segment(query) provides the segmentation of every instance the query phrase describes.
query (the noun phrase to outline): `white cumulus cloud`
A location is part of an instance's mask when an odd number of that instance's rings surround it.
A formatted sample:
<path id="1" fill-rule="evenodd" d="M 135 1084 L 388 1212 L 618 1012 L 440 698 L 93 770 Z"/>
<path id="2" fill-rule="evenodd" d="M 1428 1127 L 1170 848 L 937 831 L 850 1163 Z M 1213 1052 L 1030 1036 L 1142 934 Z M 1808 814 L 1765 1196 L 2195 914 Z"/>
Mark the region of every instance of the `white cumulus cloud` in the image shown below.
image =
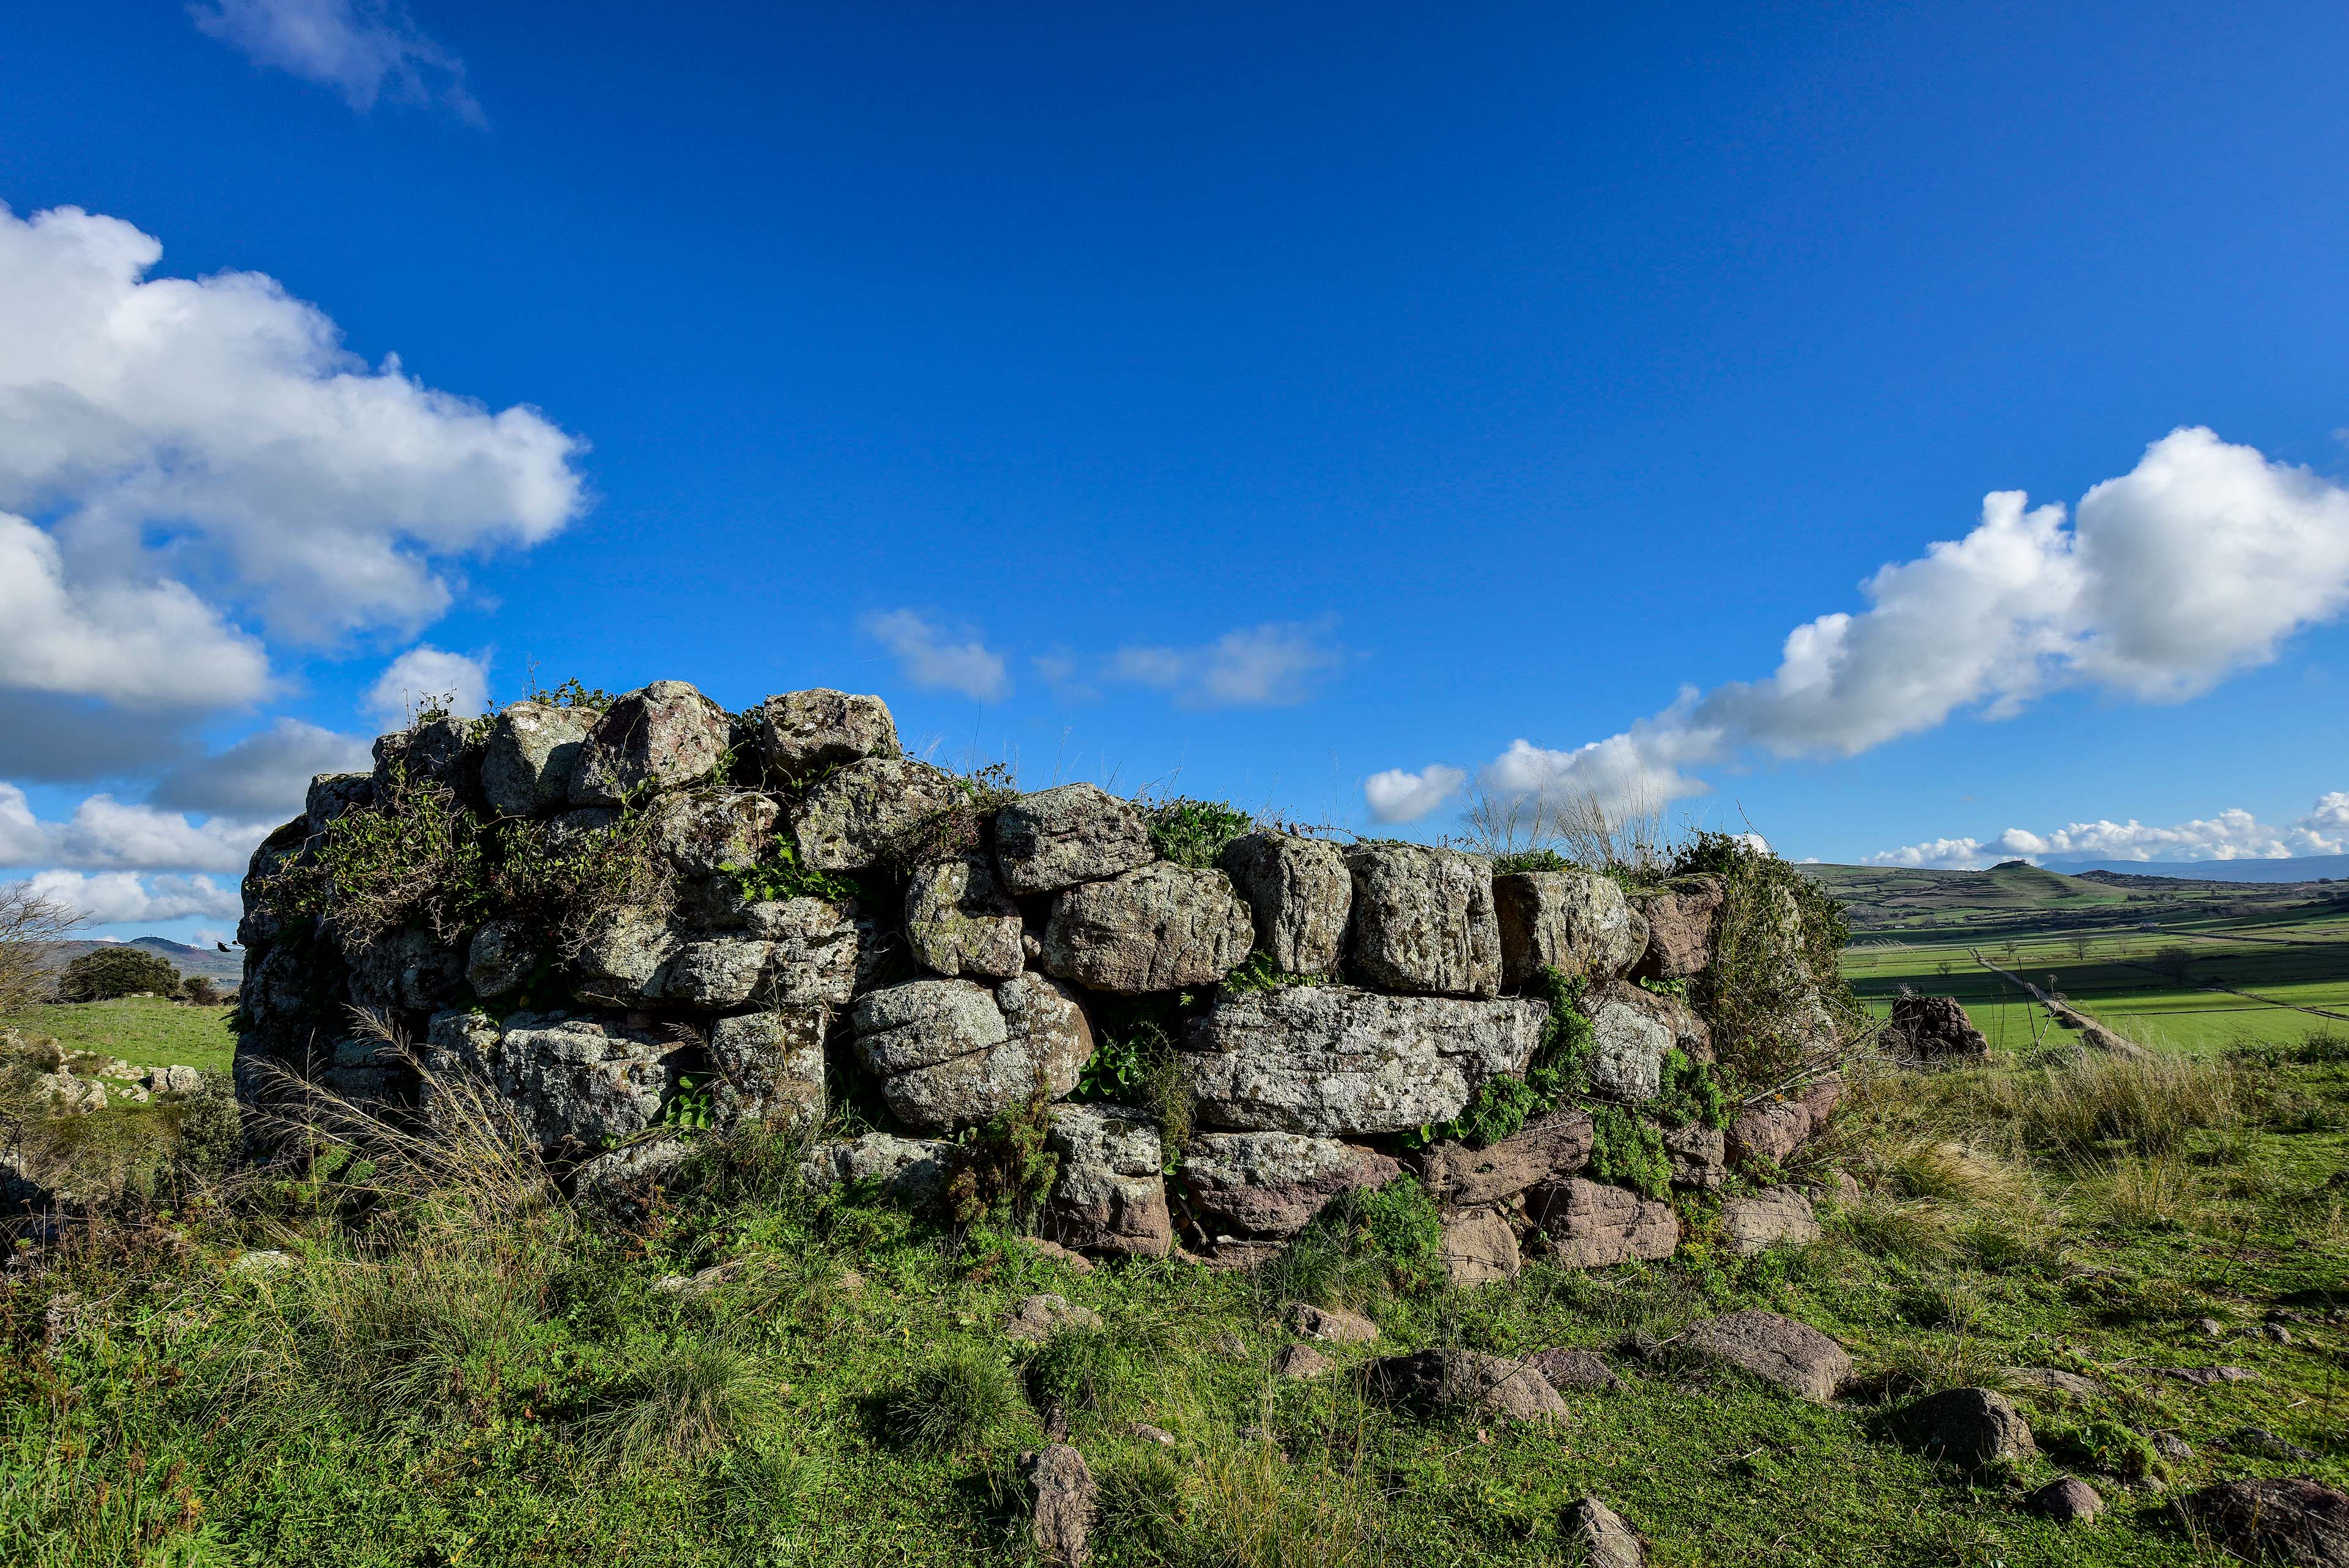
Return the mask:
<path id="1" fill-rule="evenodd" d="M 237 47 L 257 64 L 336 88 L 355 109 L 368 110 L 381 99 L 443 106 L 479 124 L 481 110 L 466 88 L 462 60 L 419 30 L 403 7 L 388 0 L 213 0 L 191 8 L 198 28 Z"/>
<path id="2" fill-rule="evenodd" d="M 195 917 L 233 921 L 241 917 L 241 899 L 234 887 L 222 887 L 205 876 L 156 876 L 144 878 L 126 871 L 88 874 L 49 869 L 26 879 L 31 892 L 71 909 L 88 924 L 145 923 Z"/>
<path id="3" fill-rule="evenodd" d="M 486 711 L 488 697 L 487 668 L 483 660 L 423 645 L 402 653 L 388 666 L 367 693 L 368 711 L 387 726 L 403 723 L 421 709 L 439 706 L 457 717 L 474 718 Z"/>
<path id="4" fill-rule="evenodd" d="M 241 874 L 272 824 L 212 817 L 198 825 L 183 815 L 96 794 L 82 800 L 68 821 L 39 820 L 21 788 L 0 782 L 0 867 L 225 872 Z"/>
<path id="5" fill-rule="evenodd" d="M 1229 631 L 1208 644 L 1194 647 L 1131 646 L 1119 649 L 1109 661 L 1108 678 L 1165 691 L 1183 708 L 1293 706 L 1310 699 L 1318 680 L 1342 665 L 1347 654 L 1330 640 L 1333 623 L 1326 621 L 1270 623 Z"/>
<path id="6" fill-rule="evenodd" d="M 1458 794 L 1468 779 L 1464 770 L 1436 763 L 1415 772 L 1393 768 L 1372 775 L 1364 784 L 1364 795 L 1373 818 L 1381 823 L 1397 824 L 1416 821 L 1433 813 Z"/>
<path id="7" fill-rule="evenodd" d="M 981 701 L 1000 701 L 1012 690 L 1004 658 L 968 632 L 951 633 L 912 609 L 869 613 L 860 624 L 863 631 L 894 655 L 905 678 L 921 688 L 956 691 Z M 966 640 L 952 640 L 958 634 Z"/>
<path id="8" fill-rule="evenodd" d="M 2286 825 L 2268 825 L 2249 810 L 2230 807 L 2208 817 L 2166 826 L 2106 819 L 2075 822 L 2044 832 L 2012 827 L 1988 839 L 1971 836 L 1940 838 L 1867 856 L 1866 865 L 1971 869 L 2009 858 L 2044 859 L 2066 857 L 2141 861 L 2189 861 L 2276 858 L 2349 853 L 2349 792 L 2331 792 L 2319 798 L 2309 813 Z"/>

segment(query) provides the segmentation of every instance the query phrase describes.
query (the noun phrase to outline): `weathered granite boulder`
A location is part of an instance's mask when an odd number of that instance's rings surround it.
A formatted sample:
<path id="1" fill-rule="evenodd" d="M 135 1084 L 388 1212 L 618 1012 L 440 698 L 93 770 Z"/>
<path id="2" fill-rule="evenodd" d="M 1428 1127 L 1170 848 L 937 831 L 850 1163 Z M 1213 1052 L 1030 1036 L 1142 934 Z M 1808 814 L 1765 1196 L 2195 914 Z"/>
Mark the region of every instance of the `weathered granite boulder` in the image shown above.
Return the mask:
<path id="1" fill-rule="evenodd" d="M 1030 1503 L 1030 1532 L 1039 1560 L 1051 1568 L 1080 1568 L 1090 1560 L 1089 1537 L 1097 1509 L 1098 1489 L 1080 1451 L 1063 1443 L 1053 1443 L 1023 1463 L 1023 1476 Z"/>
<path id="2" fill-rule="evenodd" d="M 1061 1105 L 1052 1109 L 1047 1143 L 1061 1161 L 1047 1207 L 1047 1228 L 1063 1243 L 1084 1251 L 1158 1257 L 1171 1252 L 1174 1236 L 1163 1174 L 1163 1145 L 1157 1124 L 1143 1113 L 1116 1105 Z"/>
<path id="3" fill-rule="evenodd" d="M 1223 873 L 1158 861 L 1112 877 L 1071 888 L 1056 898 L 1043 941 L 1042 966 L 1047 972 L 1104 992 L 1132 995 L 1209 984 L 1220 980 L 1246 958 L 1255 937 L 1251 916 Z"/>
<path id="4" fill-rule="evenodd" d="M 823 899 L 804 897 L 778 901 L 764 901 L 748 906 L 743 914 L 750 935 L 773 944 L 766 981 L 768 1000 L 783 1008 L 845 1007 L 867 977 L 867 925 L 852 909 Z"/>
<path id="5" fill-rule="evenodd" d="M 1944 1459 L 1967 1469 L 1978 1469 L 2001 1460 L 2017 1460 L 2033 1456 L 2038 1451 L 2028 1422 L 2003 1395 L 1986 1388 L 1966 1387 L 1945 1390 L 1918 1401 L 1899 1413 L 1892 1423 L 1903 1439 L 1930 1458 Z"/>
<path id="6" fill-rule="evenodd" d="M 1726 1140 L 1724 1131 L 1695 1121 L 1678 1127 L 1662 1131 L 1663 1147 L 1671 1166 L 1672 1185 L 1703 1191 L 1718 1189 L 1726 1180 Z"/>
<path id="7" fill-rule="evenodd" d="M 715 877 L 731 867 L 752 867 L 768 853 L 781 813 L 773 798 L 751 790 L 703 790 L 668 794 L 655 800 L 648 813 L 651 845 L 679 877 Z"/>
<path id="8" fill-rule="evenodd" d="M 681 942 L 644 990 L 644 995 L 707 1009 L 725 1009 L 741 1006 L 759 997 L 774 944 L 753 937 L 728 933 Z"/>
<path id="9" fill-rule="evenodd" d="M 2027 1510 L 2061 1524 L 2085 1523 L 2091 1521 L 2105 1510 L 2104 1501 L 2092 1486 L 2075 1477 L 2064 1476 L 2047 1483 L 2026 1497 L 2024 1505 Z"/>
<path id="10" fill-rule="evenodd" d="M 1630 903 L 1645 919 L 1650 929 L 1648 946 L 1633 970 L 1636 977 L 1664 980 L 1687 979 L 1697 975 L 1710 964 L 1721 911 L 1725 899 L 1725 886 L 1718 877 L 1703 875 L 1677 878 L 1666 887 L 1630 895 Z"/>
<path id="11" fill-rule="evenodd" d="M 1071 1091 L 1092 1048 L 1092 1032 L 1076 1002 L 1050 981 L 1024 974 L 994 990 L 965 981 L 917 981 L 869 993 L 856 1002 L 853 1013 L 858 1055 L 867 1069 L 883 1077 L 882 1092 L 894 1115 L 919 1128 L 950 1129 L 975 1125 L 1026 1101 L 1040 1088 L 1050 1100 Z"/>
<path id="12" fill-rule="evenodd" d="M 1365 982 L 1391 992 L 1491 998 L 1498 993 L 1502 981 L 1500 938 L 1489 871 L 1484 862 L 1456 851 L 1402 844 L 1361 844 L 1344 852 L 1354 889 L 1350 926 L 1351 967 Z"/>
<path id="13" fill-rule="evenodd" d="M 1526 1362 L 1464 1350 L 1429 1349 L 1372 1362 L 1367 1378 L 1372 1390 L 1390 1402 L 1416 1410 L 1433 1412 L 1464 1406 L 1511 1421 L 1553 1421 L 1568 1414 L 1564 1401 L 1539 1371 Z"/>
<path id="14" fill-rule="evenodd" d="M 1587 1392 L 1611 1391 L 1622 1387 L 1622 1382 L 1601 1355 L 1588 1350 L 1570 1347 L 1552 1347 L 1537 1353 L 1526 1359 L 1562 1394 L 1568 1391 Z"/>
<path id="15" fill-rule="evenodd" d="M 1332 1309 L 1300 1302 L 1291 1302 L 1282 1309 L 1281 1320 L 1293 1331 L 1306 1338 L 1327 1343 L 1368 1343 L 1377 1339 L 1381 1332 L 1375 1321 L 1344 1309 Z"/>
<path id="16" fill-rule="evenodd" d="M 595 1156 L 577 1168 L 574 1184 L 574 1197 L 591 1205 L 633 1219 L 640 1219 L 648 1213 L 655 1194 L 685 1163 L 692 1152 L 689 1145 L 678 1137 L 660 1137 L 644 1139 Z"/>
<path id="17" fill-rule="evenodd" d="M 1677 1044 L 1672 1032 L 1644 1002 L 1648 994 L 1630 985 L 1611 981 L 1587 992 L 1577 1005 L 1591 1023 L 1592 1055 L 1588 1081 L 1592 1093 L 1629 1104 L 1641 1104 L 1660 1093 L 1664 1062 Z"/>
<path id="18" fill-rule="evenodd" d="M 1002 883 L 1014 895 L 1047 893 L 1108 877 L 1147 865 L 1154 857 L 1145 824 L 1136 807 L 1089 784 L 1071 784 L 1022 796 L 999 811 L 995 823 L 995 852 Z"/>
<path id="19" fill-rule="evenodd" d="M 526 928 L 519 920 L 491 920 L 475 932 L 468 947 L 465 977 L 477 996 L 486 999 L 502 996 L 520 987 L 530 976 L 541 956 Z"/>
<path id="20" fill-rule="evenodd" d="M 523 818 L 562 808 L 569 800 L 573 779 L 586 737 L 598 716 L 594 711 L 524 701 L 506 705 L 492 721 L 481 763 L 480 781 L 483 797 L 492 814 Z"/>
<path id="21" fill-rule="evenodd" d="M 1021 918 L 1016 905 L 999 886 L 988 856 L 975 854 L 917 868 L 909 880 L 903 918 L 905 939 L 916 961 L 936 973 L 951 977 L 968 975 L 1009 980 L 1024 968 Z"/>
<path id="22" fill-rule="evenodd" d="M 713 1099 L 721 1125 L 760 1123 L 792 1133 L 812 1132 L 821 1122 L 825 1112 L 824 1038 L 829 1014 L 823 1007 L 774 1010 L 720 1018 L 709 1031 L 709 1054 L 720 1082 Z"/>
<path id="23" fill-rule="evenodd" d="M 1062 1331 L 1072 1328 L 1090 1329 L 1102 1327 L 1102 1318 L 1091 1309 L 1074 1304 L 1058 1293 L 1043 1293 L 1028 1295 L 1013 1304 L 1005 1316 L 1004 1330 L 1012 1338 L 1030 1343 L 1043 1344 Z"/>
<path id="24" fill-rule="evenodd" d="M 300 820 L 308 836 L 318 835 L 352 807 L 370 804 L 374 795 L 374 778 L 371 772 L 314 774 L 306 793 L 304 815 Z"/>
<path id="25" fill-rule="evenodd" d="M 1228 844 L 1218 861 L 1252 909 L 1257 946 L 1266 951 L 1276 969 L 1295 974 L 1321 975 L 1334 972 L 1340 959 L 1353 897 L 1352 877 L 1336 846 L 1269 829 L 1244 835 Z"/>
<path id="26" fill-rule="evenodd" d="M 893 840 L 955 803 L 955 790 L 949 776 L 929 764 L 903 757 L 868 757 L 845 765 L 813 784 L 801 804 L 794 831 L 802 863 L 819 871 L 858 871 L 876 863 Z"/>
<path id="27" fill-rule="evenodd" d="M 1729 1198 L 1723 1202 L 1721 1220 L 1729 1250 L 1736 1256 L 1752 1256 L 1777 1244 L 1803 1245 L 1818 1240 L 1823 1233 L 1811 1204 L 1804 1195 L 1790 1186 L 1776 1186 L 1753 1195 Z"/>
<path id="28" fill-rule="evenodd" d="M 1638 1538 L 1619 1514 L 1596 1497 L 1583 1497 L 1569 1508 L 1564 1519 L 1567 1537 L 1577 1544 L 1585 1568 L 1643 1568 L 1647 1556 Z"/>
<path id="29" fill-rule="evenodd" d="M 372 747 L 374 766 L 371 777 L 376 795 L 382 796 L 398 774 L 412 785 L 427 782 L 446 786 L 465 800 L 478 788 L 479 753 L 470 744 L 471 721 L 445 717 L 378 737 Z"/>
<path id="30" fill-rule="evenodd" d="M 819 1142 L 803 1159 L 800 1172 L 803 1185 L 812 1192 L 869 1185 L 889 1199 L 915 1209 L 926 1208 L 939 1198 L 954 1172 L 958 1156 L 956 1145 L 946 1141 L 916 1139 L 875 1133 L 851 1139 Z"/>
<path id="31" fill-rule="evenodd" d="M 1611 877 L 1594 873 L 1570 870 L 1503 875 L 1494 878 L 1493 888 L 1501 940 L 1504 984 L 1514 987 L 1530 984 L 1545 967 L 1556 968 L 1569 979 L 1607 980 L 1621 975 L 1641 957 L 1650 938 L 1645 919 L 1629 906 L 1619 885 Z"/>
<path id="32" fill-rule="evenodd" d="M 1538 1041 L 1547 1012 L 1543 1003 L 1524 998 L 1482 1002 L 1421 996 L 1391 996 L 1350 988 L 1301 986 L 1225 998 L 1191 1024 L 1182 1053 L 1192 1075 L 1200 1119 L 1208 1126 L 1277 1129 L 1308 1134 L 1354 1135 L 1400 1131 L 1455 1117 L 1479 1085 L 1498 1074 L 1522 1074 Z"/>
<path id="33" fill-rule="evenodd" d="M 729 748 L 732 721 L 727 712 L 687 682 L 662 680 L 616 700 L 595 722 L 583 742 L 572 776 L 569 797 L 574 805 L 621 805 L 645 794 L 697 784 L 711 776 Z"/>
<path id="34" fill-rule="evenodd" d="M 1810 1326 L 1775 1314 L 1761 1311 L 1744 1311 L 1698 1322 L 1687 1329 L 1684 1342 L 1700 1355 L 1737 1366 L 1813 1401 L 1826 1403 L 1852 1374 L 1850 1356 L 1836 1341 Z"/>
<path id="35" fill-rule="evenodd" d="M 752 715 L 761 761 L 770 775 L 783 783 L 802 780 L 824 768 L 875 756 L 895 756 L 900 749 L 892 714 L 880 698 L 822 689 L 768 696 Z"/>
<path id="36" fill-rule="evenodd" d="M 657 1120 L 675 1076 L 680 1044 L 607 1020 L 516 1013 L 502 1026 L 480 1014 L 451 1011 L 434 1015 L 420 1057 L 429 1073 L 450 1085 L 470 1075 L 493 1088 L 543 1151 L 592 1150 L 641 1133 Z M 428 1121 L 444 1111 L 431 1080 L 426 1080 L 422 1106 Z"/>
<path id="37" fill-rule="evenodd" d="M 2248 1561 L 2272 1560 L 2310 1568 L 2337 1568 L 2349 1563 L 2349 1495 L 2307 1478 L 2233 1480 L 2205 1488 L 2180 1500 L 2179 1508 L 2238 1556 Z"/>
<path id="38" fill-rule="evenodd" d="M 1576 1177 L 1534 1189 L 1526 1197 L 1526 1212 L 1541 1233 L 1540 1251 L 1547 1260 L 1564 1268 L 1602 1268 L 1637 1260 L 1655 1261 L 1671 1256 L 1679 1243 L 1679 1225 L 1668 1203 L 1643 1199 L 1629 1189 Z"/>
<path id="39" fill-rule="evenodd" d="M 1516 1278 L 1521 1268 L 1521 1256 L 1515 1229 L 1502 1214 L 1489 1208 L 1449 1210 L 1443 1214 L 1442 1255 L 1451 1283 L 1466 1286 Z"/>
<path id="40" fill-rule="evenodd" d="M 1894 1000 L 1885 1044 L 1895 1058 L 1922 1065 L 1965 1064 L 1988 1061 L 1990 1044 L 1954 997 L 1904 993 Z"/>
<path id="41" fill-rule="evenodd" d="M 1282 1241 L 1297 1234 L 1330 1199 L 1347 1190 L 1381 1186 L 1402 1173 L 1395 1159 L 1371 1149 L 1335 1140 L 1280 1132 L 1199 1133 L 1185 1146 L 1175 1179 L 1185 1210 L 1206 1240 Z"/>
<path id="42" fill-rule="evenodd" d="M 466 955 L 464 948 L 445 942 L 422 929 L 409 928 L 390 934 L 349 953 L 349 992 L 353 1005 L 367 1009 L 395 1008 L 415 1012 L 440 1011 L 456 1003 L 465 981 Z"/>
<path id="43" fill-rule="evenodd" d="M 1770 1101 L 1744 1107 L 1732 1122 L 1727 1132 L 1727 1156 L 1733 1165 L 1758 1161 L 1780 1164 L 1806 1140 L 1824 1129 L 1844 1089 L 1840 1079 L 1831 1078 L 1811 1085 L 1795 1099 Z"/>
<path id="44" fill-rule="evenodd" d="M 1566 1109 L 1548 1112 L 1534 1118 L 1516 1133 L 1478 1150 L 1458 1142 L 1439 1143 L 1422 1152 L 1415 1165 L 1422 1180 L 1440 1205 L 1460 1207 L 1502 1202 L 1540 1183 L 1559 1179 L 1581 1170 L 1588 1162 L 1593 1144 L 1593 1119 L 1587 1111 Z"/>

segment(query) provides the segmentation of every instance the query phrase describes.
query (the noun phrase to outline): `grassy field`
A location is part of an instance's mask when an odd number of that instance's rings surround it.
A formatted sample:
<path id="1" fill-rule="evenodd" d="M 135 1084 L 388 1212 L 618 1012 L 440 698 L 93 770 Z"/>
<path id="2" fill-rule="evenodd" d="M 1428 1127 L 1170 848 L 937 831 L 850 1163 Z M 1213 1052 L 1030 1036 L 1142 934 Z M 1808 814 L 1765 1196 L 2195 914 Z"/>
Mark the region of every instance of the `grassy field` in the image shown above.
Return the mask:
<path id="1" fill-rule="evenodd" d="M 133 997 L 94 1002 L 42 1006 L 0 1020 L 0 1024 L 26 1034 L 52 1036 L 68 1050 L 118 1058 L 145 1068 L 180 1064 L 203 1070 L 227 1070 L 234 1044 L 227 1025 L 233 1008 L 192 1006 L 155 998 Z"/>

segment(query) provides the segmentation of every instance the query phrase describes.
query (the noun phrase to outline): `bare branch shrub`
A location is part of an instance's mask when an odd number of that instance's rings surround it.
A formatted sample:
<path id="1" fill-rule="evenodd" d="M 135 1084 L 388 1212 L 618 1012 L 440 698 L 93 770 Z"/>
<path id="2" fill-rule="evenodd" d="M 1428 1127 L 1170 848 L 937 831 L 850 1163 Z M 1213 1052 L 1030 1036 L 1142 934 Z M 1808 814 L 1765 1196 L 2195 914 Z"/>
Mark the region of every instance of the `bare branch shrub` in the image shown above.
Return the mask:
<path id="1" fill-rule="evenodd" d="M 55 898 L 36 892 L 29 881 L 0 885 L 0 1014 L 16 1013 L 47 1000 L 54 985 L 57 961 L 52 944 L 66 937 L 82 922 L 78 913 Z"/>

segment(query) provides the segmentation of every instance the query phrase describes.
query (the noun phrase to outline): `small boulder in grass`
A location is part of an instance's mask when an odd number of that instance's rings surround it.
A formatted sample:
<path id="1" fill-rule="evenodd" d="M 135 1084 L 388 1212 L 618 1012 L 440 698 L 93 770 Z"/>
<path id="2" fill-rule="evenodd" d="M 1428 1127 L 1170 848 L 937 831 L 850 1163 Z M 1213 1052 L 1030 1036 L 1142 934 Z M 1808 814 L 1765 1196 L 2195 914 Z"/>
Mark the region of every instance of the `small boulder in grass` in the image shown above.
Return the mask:
<path id="1" fill-rule="evenodd" d="M 2093 1521 L 2106 1506 L 2094 1487 L 2075 1477 L 2063 1477 L 2038 1489 L 2026 1501 L 2026 1507 L 2032 1511 L 2062 1524 L 2085 1523 Z"/>
<path id="2" fill-rule="evenodd" d="M 1593 1568 L 1643 1568 L 1646 1560 L 1643 1547 L 1626 1521 L 1606 1503 L 1594 1497 L 1584 1497 L 1568 1510 L 1565 1521 L 1568 1535 L 1580 1547 L 1581 1561 Z"/>
<path id="3" fill-rule="evenodd" d="M 1621 1381 L 1604 1357 L 1591 1351 L 1561 1347 L 1544 1350 L 1527 1359 L 1560 1394 L 1570 1391 L 1584 1392 L 1609 1391 L 1621 1387 Z"/>
<path id="4" fill-rule="evenodd" d="M 1100 1328 L 1102 1321 L 1097 1313 L 1070 1303 L 1062 1296 L 1048 1293 L 1029 1295 L 1014 1304 L 1005 1318 L 1005 1330 L 1011 1338 L 1040 1344 L 1069 1328 Z"/>
<path id="5" fill-rule="evenodd" d="M 2230 1481 L 2209 1487 L 2178 1500 L 2178 1510 L 2237 1555 L 2249 1561 L 2274 1560 L 2308 1568 L 2343 1568 L 2349 1563 L 2349 1495 L 2304 1477 Z"/>
<path id="6" fill-rule="evenodd" d="M 1294 1344 L 1282 1348 L 1274 1357 L 1271 1367 L 1275 1376 L 1284 1380 L 1307 1380 L 1329 1372 L 1335 1366 L 1327 1356 L 1309 1345 Z"/>
<path id="7" fill-rule="evenodd" d="M 1031 1504 L 1030 1532 L 1040 1558 L 1055 1568 L 1079 1568 L 1090 1559 L 1089 1536 L 1095 1513 L 1098 1489 L 1081 1453 L 1065 1443 L 1054 1443 L 1029 1458 L 1023 1465 Z"/>
<path id="8" fill-rule="evenodd" d="M 1377 1339 L 1380 1332 L 1376 1324 L 1361 1315 L 1340 1309 L 1327 1309 L 1303 1303 L 1291 1303 L 1283 1312 L 1283 1320 L 1295 1332 L 1310 1339 L 1334 1343 L 1366 1343 Z"/>
<path id="9" fill-rule="evenodd" d="M 2004 1396 L 1993 1390 L 1971 1387 L 1947 1390 L 1919 1401 L 1899 1413 L 1893 1423 L 1904 1440 L 1933 1459 L 1941 1459 L 1968 1469 L 1979 1469 L 2000 1461 L 2022 1459 L 2038 1452 L 2028 1422 Z"/>
<path id="10" fill-rule="evenodd" d="M 1700 1355 L 1739 1367 L 1807 1399 L 1824 1403 L 1853 1375 L 1849 1355 L 1835 1340 L 1805 1324 L 1765 1311 L 1745 1311 L 1698 1322 L 1686 1332 L 1686 1344 Z"/>

